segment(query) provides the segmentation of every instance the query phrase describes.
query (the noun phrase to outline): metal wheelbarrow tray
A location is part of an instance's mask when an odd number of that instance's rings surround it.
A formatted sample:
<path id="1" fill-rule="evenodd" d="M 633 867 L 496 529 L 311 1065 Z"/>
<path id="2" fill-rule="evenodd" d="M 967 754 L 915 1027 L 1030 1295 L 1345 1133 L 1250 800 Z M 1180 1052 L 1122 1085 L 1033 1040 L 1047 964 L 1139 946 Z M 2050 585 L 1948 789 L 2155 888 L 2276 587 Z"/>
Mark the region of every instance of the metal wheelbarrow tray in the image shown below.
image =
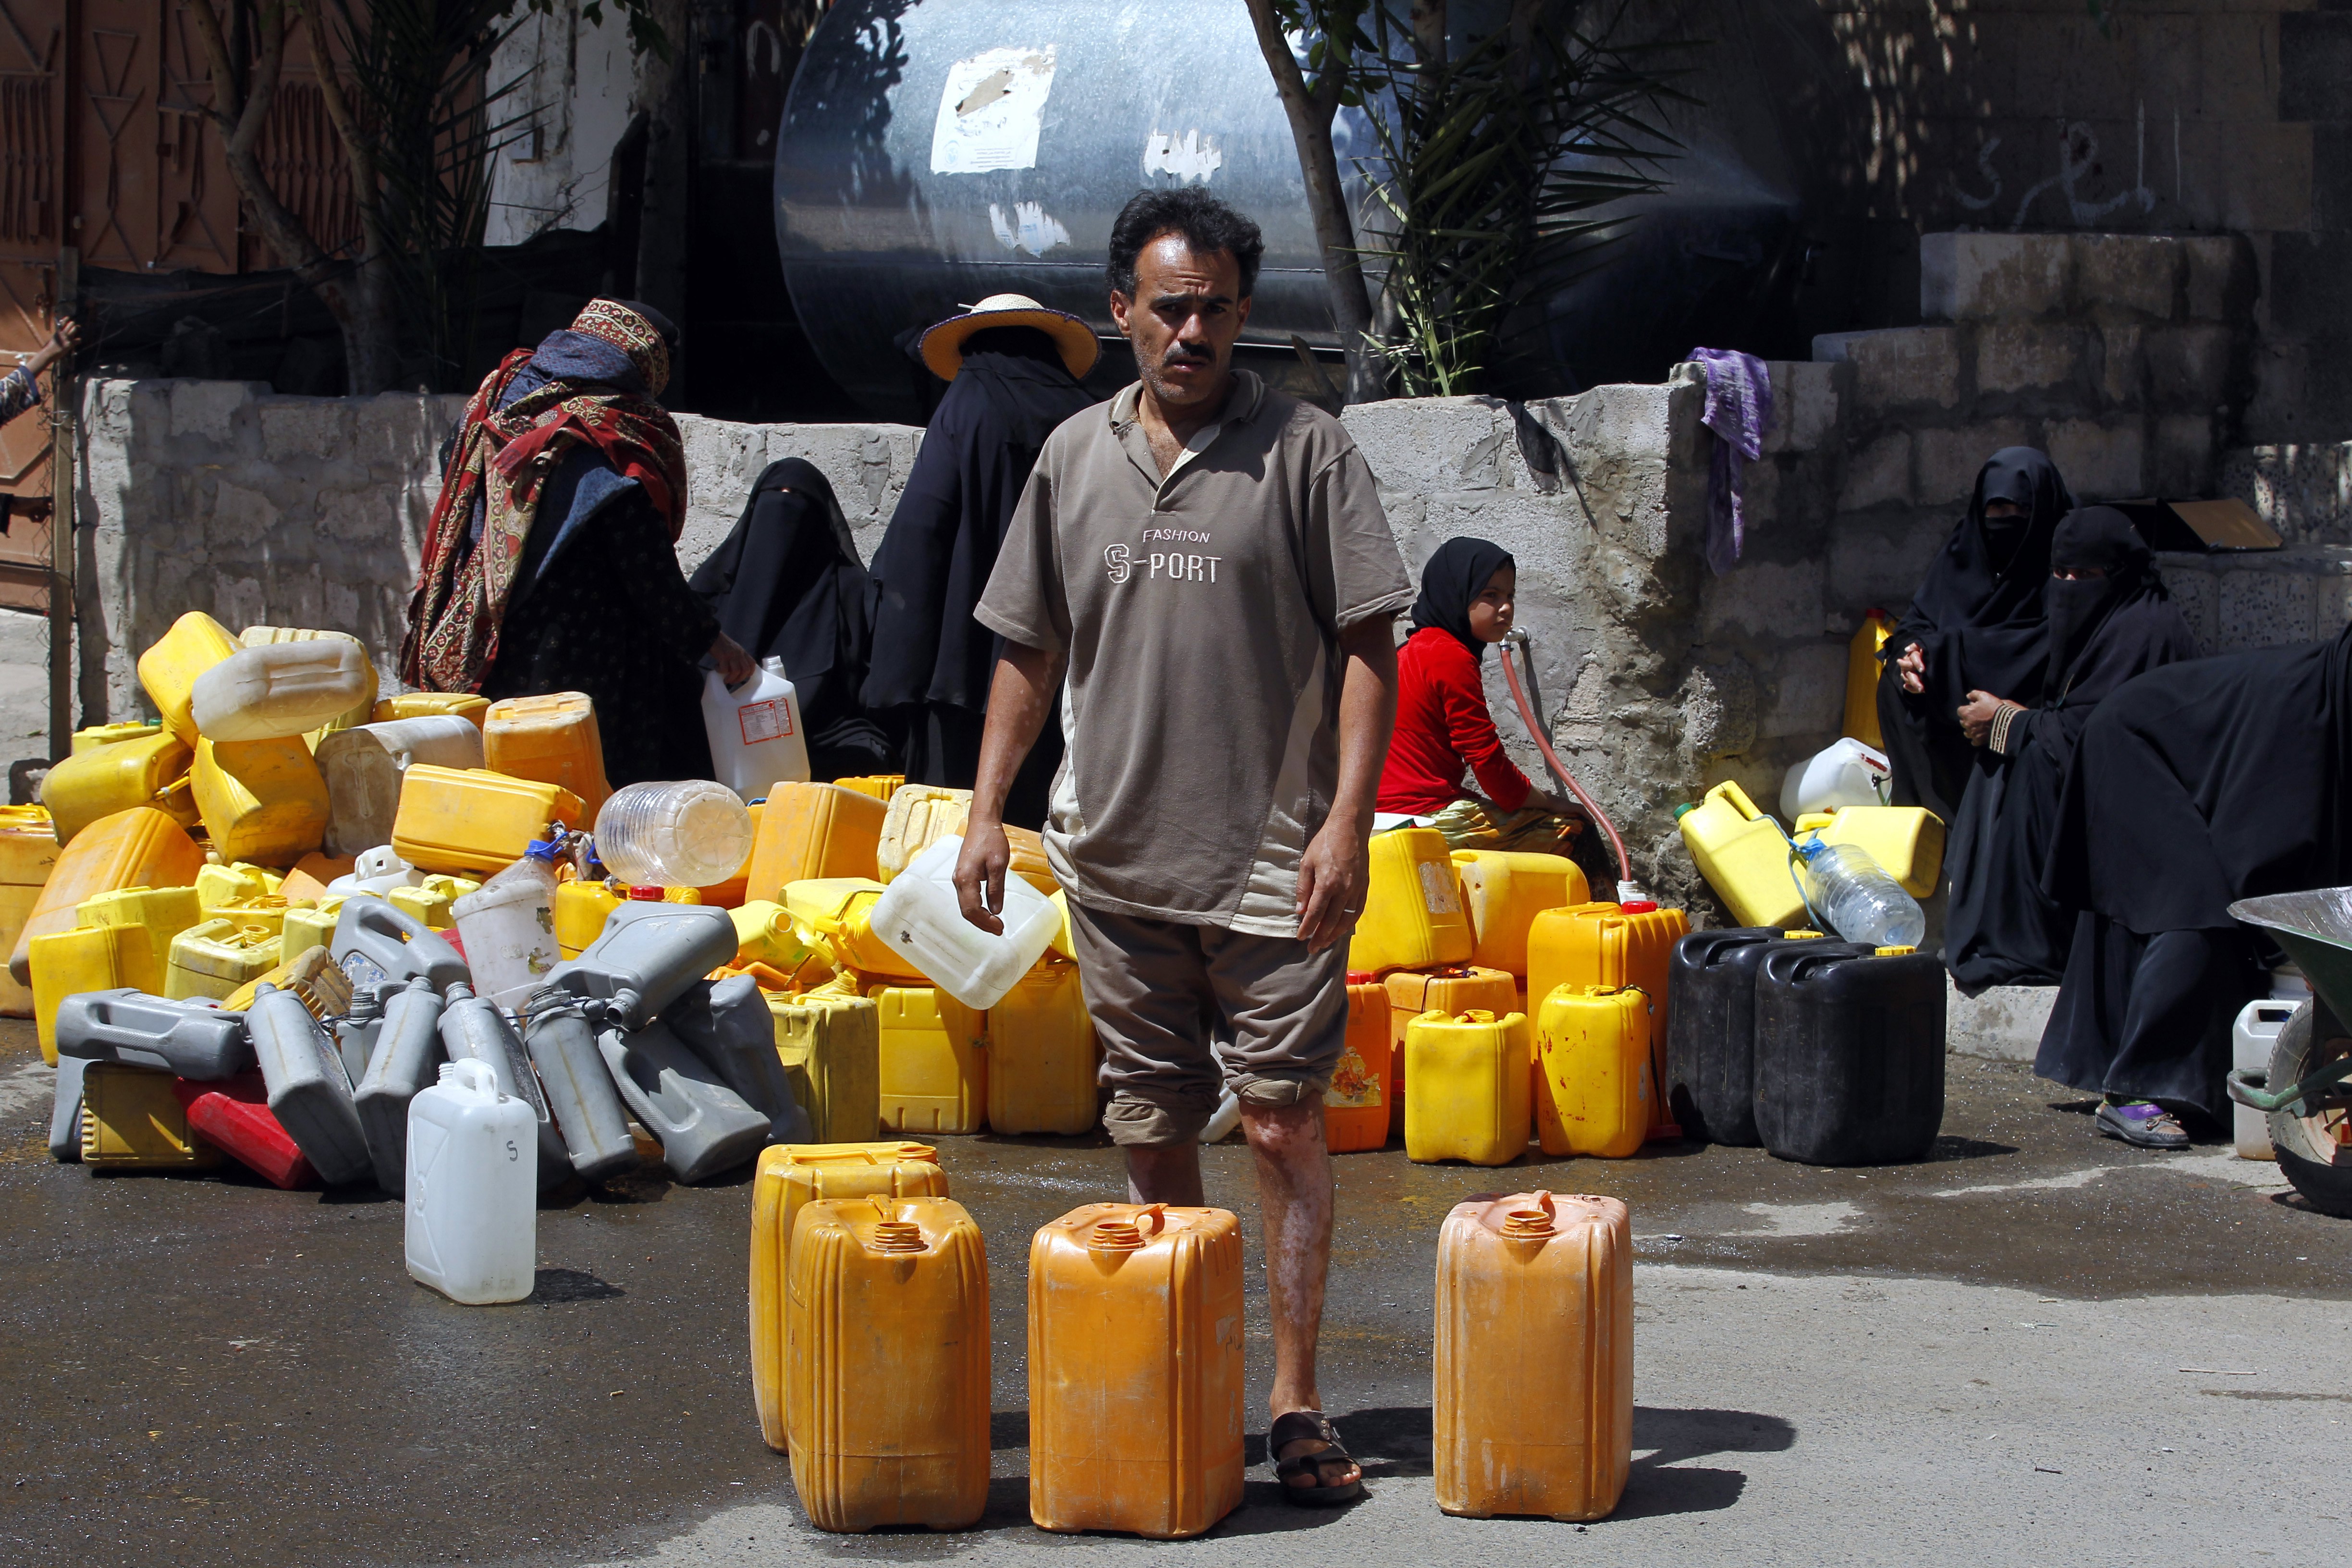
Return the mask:
<path id="1" fill-rule="evenodd" d="M 2229 906 L 2231 917 L 2270 931 L 2301 970 L 2313 989 L 2314 1001 L 2298 1009 L 2275 1041 L 2266 1085 L 2257 1086 L 2249 1073 L 2232 1071 L 2226 1085 L 2231 1100 L 2268 1114 L 2270 1134 L 2283 1173 L 2312 1205 L 2330 1215 L 2352 1218 L 2352 1033 L 2342 1021 L 2352 1016 L 2352 886 L 2245 899 Z"/>

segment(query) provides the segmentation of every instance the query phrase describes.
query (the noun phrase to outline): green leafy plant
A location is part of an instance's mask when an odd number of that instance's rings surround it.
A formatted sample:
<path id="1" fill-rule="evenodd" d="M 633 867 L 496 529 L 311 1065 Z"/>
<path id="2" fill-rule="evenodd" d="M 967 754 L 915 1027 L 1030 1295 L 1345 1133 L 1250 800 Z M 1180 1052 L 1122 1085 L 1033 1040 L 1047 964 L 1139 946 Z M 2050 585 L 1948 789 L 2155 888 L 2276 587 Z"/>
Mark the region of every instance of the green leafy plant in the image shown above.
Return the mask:
<path id="1" fill-rule="evenodd" d="M 1600 209 L 1665 188 L 1659 165 L 1677 148 L 1661 113 L 1675 91 L 1664 46 L 1612 47 L 1567 26 L 1528 16 L 1520 26 L 1498 28 L 1453 53 L 1399 49 L 1385 37 L 1370 59 L 1365 108 L 1380 153 L 1365 171 L 1387 219 L 1370 234 L 1363 252 L 1384 270 L 1373 338 L 1406 395 L 1448 395 L 1480 391 L 1498 365 L 1505 323 L 1517 307 L 1603 264 L 1629 220 Z M 1619 30 L 1625 12 L 1622 4 L 1598 30 L 1603 39 Z"/>

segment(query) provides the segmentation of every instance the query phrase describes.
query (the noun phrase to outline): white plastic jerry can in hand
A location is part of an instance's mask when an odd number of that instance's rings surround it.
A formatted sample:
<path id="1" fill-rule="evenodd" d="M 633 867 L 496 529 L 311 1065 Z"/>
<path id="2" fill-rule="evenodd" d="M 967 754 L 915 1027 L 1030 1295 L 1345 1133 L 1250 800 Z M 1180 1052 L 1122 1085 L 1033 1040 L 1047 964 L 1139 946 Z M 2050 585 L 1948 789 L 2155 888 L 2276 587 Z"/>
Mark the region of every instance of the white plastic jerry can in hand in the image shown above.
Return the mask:
<path id="1" fill-rule="evenodd" d="M 409 1275 L 460 1304 L 492 1304 L 522 1300 L 534 1289 L 538 1122 L 530 1104 L 500 1092 L 490 1065 L 468 1058 L 442 1065 L 438 1082 L 418 1092 L 410 1102 L 407 1146 L 405 1247 Z"/>
<path id="2" fill-rule="evenodd" d="M 765 796 L 777 782 L 807 782 L 812 774 L 796 691 L 778 658 L 761 658 L 756 674 L 741 687 L 730 690 L 716 669 L 708 673 L 702 705 L 716 779 L 747 802 Z"/>

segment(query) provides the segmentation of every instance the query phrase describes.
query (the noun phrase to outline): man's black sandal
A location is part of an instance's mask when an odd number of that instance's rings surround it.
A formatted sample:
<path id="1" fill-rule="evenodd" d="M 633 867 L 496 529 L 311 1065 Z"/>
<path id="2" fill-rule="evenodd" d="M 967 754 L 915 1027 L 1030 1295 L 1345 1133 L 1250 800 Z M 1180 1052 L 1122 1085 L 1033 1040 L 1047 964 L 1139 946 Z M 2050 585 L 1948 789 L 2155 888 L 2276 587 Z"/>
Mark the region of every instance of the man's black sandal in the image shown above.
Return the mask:
<path id="1" fill-rule="evenodd" d="M 1275 1419 L 1268 1439 L 1268 1453 L 1278 1456 L 1284 1447 L 1301 1441 L 1315 1440 L 1329 1445 L 1323 1449 L 1276 1460 L 1276 1477 L 1286 1500 L 1296 1507 L 1335 1507 L 1360 1500 L 1366 1494 L 1360 1476 L 1344 1485 L 1331 1485 L 1321 1479 L 1323 1467 L 1354 1465 L 1331 1424 L 1318 1411 L 1297 1411 Z M 1316 1485 L 1292 1485 L 1292 1477 L 1313 1475 Z"/>

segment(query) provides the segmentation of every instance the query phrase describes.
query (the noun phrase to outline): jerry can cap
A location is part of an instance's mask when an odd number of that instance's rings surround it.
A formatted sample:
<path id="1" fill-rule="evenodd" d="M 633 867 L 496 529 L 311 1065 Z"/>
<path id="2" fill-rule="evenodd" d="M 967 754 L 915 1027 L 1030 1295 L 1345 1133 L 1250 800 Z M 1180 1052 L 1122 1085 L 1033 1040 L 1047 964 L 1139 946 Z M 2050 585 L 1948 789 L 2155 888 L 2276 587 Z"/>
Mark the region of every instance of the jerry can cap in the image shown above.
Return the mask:
<path id="1" fill-rule="evenodd" d="M 657 885 L 632 885 L 627 888 L 626 899 L 631 901 L 661 901 L 665 889 Z"/>
<path id="2" fill-rule="evenodd" d="M 529 842 L 524 857 L 551 863 L 557 858 L 564 843 L 560 837 L 553 840 L 534 839 Z"/>
<path id="3" fill-rule="evenodd" d="M 1685 803 L 1675 806 L 1673 811 L 1674 819 L 1678 821 L 1686 815 L 1697 808 L 1694 803 Z"/>
<path id="4" fill-rule="evenodd" d="M 1875 949 L 1874 956 L 1898 956 L 1915 954 L 1917 951 L 1916 946 L 1906 945 L 1902 946 L 1882 946 Z"/>
<path id="5" fill-rule="evenodd" d="M 1370 984 L 1376 979 L 1373 972 L 1367 970 L 1351 970 L 1346 972 L 1346 984 L 1352 985 Z"/>
<path id="6" fill-rule="evenodd" d="M 1625 902 L 1620 906 L 1622 913 L 1628 915 L 1653 912 L 1656 911 L 1660 906 L 1654 900 L 1639 900 Z"/>

